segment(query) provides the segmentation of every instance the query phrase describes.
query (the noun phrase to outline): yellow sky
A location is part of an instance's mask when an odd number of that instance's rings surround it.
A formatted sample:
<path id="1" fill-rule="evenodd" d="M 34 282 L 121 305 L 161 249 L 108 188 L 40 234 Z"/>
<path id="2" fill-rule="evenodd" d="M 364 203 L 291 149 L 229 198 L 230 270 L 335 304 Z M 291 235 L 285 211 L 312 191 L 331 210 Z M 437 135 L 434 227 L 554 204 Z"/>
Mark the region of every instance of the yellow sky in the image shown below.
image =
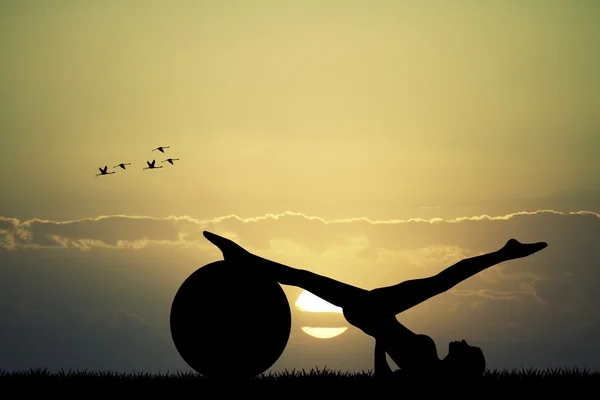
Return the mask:
<path id="1" fill-rule="evenodd" d="M 0 250 L 21 241 L 39 246 L 68 244 L 65 253 L 0 253 L 12 265 L 94 265 L 79 278 L 89 280 L 88 293 L 61 277 L 61 290 L 91 309 L 126 310 L 147 321 L 168 310 L 171 294 L 187 273 L 220 255 L 199 236 L 202 228 L 211 227 L 269 257 L 371 288 L 436 272 L 464 256 L 494 249 L 512 234 L 537 242 L 544 233 L 569 243 L 552 255 L 556 280 L 544 287 L 545 273 L 493 273 L 463 287 L 451 302 L 442 299 L 403 317 L 417 328 L 439 336 L 453 333 L 448 312 L 502 317 L 502 333 L 489 324 L 473 336 L 504 335 L 511 324 L 522 324 L 538 312 L 528 308 L 515 323 L 510 314 L 512 307 L 499 304 L 509 296 L 540 306 L 540 299 L 564 291 L 563 274 L 572 273 L 569 254 L 596 250 L 578 248 L 578 233 L 597 229 L 595 219 L 584 223 L 536 214 L 513 223 L 490 222 L 491 234 L 468 219 L 456 224 L 381 224 L 353 220 L 327 225 L 323 221 L 364 217 L 376 220 L 501 216 L 517 212 L 543 210 L 600 212 L 600 77 L 600 3 L 592 1 L 299 1 L 176 1 L 138 0 L 94 2 L 3 1 L 0 7 L 0 125 L 0 216 L 19 220 L 0 219 Z M 142 265 L 149 281 L 134 280 L 139 298 L 107 299 L 98 294 L 102 284 L 117 293 Z M 369 361 L 371 348 L 350 329 L 339 336 L 339 344 L 361 343 Z M 293 311 L 303 325 L 316 327 L 326 318 Z M 303 336 L 290 347 L 291 363 L 297 362 L 308 339 Z M 7 269 L 5 281 L 30 283 L 19 269 Z M 103 270 L 103 266 L 122 262 L 127 253 L 127 273 Z M 120 215 L 104 223 L 75 221 L 105 215 Z M 271 214 L 280 216 L 258 220 L 218 219 L 233 214 L 245 219 Z M 78 246 L 91 246 L 94 257 L 70 252 Z M 152 158 L 165 167 L 156 171 L 141 170 Z M 106 177 L 93 177 L 104 164 L 117 173 Z M 492 282 L 498 286 L 493 294 L 478 292 Z M 120 162 L 132 162 L 126 171 L 112 169 Z M 143 302 L 141 293 L 154 298 L 151 309 Z M 550 311 L 538 326 L 551 327 Z M 166 220 L 168 216 L 188 216 L 197 220 Z M 160 162 L 169 157 L 181 159 L 173 166 Z M 49 219 L 49 223 L 23 222 L 33 218 Z M 582 273 L 576 286 L 592 281 Z M 151 149 L 170 145 L 165 155 Z M 141 246 L 136 253 L 126 248 L 132 243 Z M 345 322 L 339 318 L 329 324 L 336 328 Z M 15 305 L 24 289 L 14 290 Z M 561 232 L 552 231 L 560 223 L 568 226 Z M 291 305 L 301 292 L 291 291 Z M 286 210 L 302 214 L 282 216 Z"/>
<path id="2" fill-rule="evenodd" d="M 233 213 L 252 215 L 290 210 L 334 217 L 359 216 L 387 217 L 410 216 L 424 206 L 455 207 L 459 213 L 474 206 L 512 213 L 515 204 L 555 203 L 568 208 L 568 201 L 589 205 L 596 200 L 599 104 L 597 4 L 590 2 L 452 2 L 302 2 L 174 2 L 145 1 L 89 3 L 62 1 L 49 6 L 42 2 L 3 4 L 0 46 L 5 61 L 1 65 L 2 105 L 0 124 L 4 140 L 0 156 L 1 181 L 12 189 L 0 202 L 6 214 L 27 218 L 36 216 L 68 218 L 98 214 L 191 215 L 205 217 Z M 145 161 L 157 155 L 149 150 L 161 145 L 171 145 L 170 155 L 183 159 L 177 169 L 143 172 Z M 98 167 L 123 162 L 135 163 L 131 172 L 93 180 Z M 68 214 L 62 205 L 70 201 Z"/>

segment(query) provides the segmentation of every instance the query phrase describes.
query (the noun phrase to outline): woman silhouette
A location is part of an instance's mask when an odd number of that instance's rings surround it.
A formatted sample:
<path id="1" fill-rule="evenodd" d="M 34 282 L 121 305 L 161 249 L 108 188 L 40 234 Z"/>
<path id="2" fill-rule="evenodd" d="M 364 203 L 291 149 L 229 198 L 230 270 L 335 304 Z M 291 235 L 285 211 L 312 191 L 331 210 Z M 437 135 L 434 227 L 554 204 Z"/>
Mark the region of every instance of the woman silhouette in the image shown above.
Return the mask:
<path id="1" fill-rule="evenodd" d="M 257 277 L 275 280 L 281 284 L 299 287 L 342 309 L 347 321 L 367 334 L 375 338 L 375 376 L 389 376 L 392 372 L 386 360 L 386 352 L 403 373 L 413 373 L 430 375 L 435 372 L 443 375 L 464 376 L 482 376 L 486 367 L 485 358 L 480 348 L 467 344 L 465 340 L 450 342 L 447 357 L 439 359 L 435 343 L 429 336 L 415 333 L 403 326 L 394 316 L 428 299 L 446 291 L 468 278 L 490 267 L 503 262 L 529 256 L 547 247 L 545 242 L 525 244 L 511 238 L 500 250 L 462 260 L 431 277 L 405 281 L 395 285 L 368 290 L 357 287 L 308 271 L 287 266 L 252 254 L 231 240 L 205 231 L 204 236 L 222 251 L 224 260 L 252 268 Z"/>

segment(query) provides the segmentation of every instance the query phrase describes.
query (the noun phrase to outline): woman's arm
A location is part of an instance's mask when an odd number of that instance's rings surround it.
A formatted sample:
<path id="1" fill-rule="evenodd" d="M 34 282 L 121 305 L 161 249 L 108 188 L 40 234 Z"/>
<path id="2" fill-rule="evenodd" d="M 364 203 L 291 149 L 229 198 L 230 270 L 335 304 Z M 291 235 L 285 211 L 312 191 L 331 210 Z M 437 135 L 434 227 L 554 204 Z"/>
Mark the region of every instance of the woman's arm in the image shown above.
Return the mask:
<path id="1" fill-rule="evenodd" d="M 376 340 L 374 356 L 374 376 L 378 378 L 384 377 L 388 377 L 392 375 L 392 371 L 387 361 L 385 348 L 381 340 Z"/>

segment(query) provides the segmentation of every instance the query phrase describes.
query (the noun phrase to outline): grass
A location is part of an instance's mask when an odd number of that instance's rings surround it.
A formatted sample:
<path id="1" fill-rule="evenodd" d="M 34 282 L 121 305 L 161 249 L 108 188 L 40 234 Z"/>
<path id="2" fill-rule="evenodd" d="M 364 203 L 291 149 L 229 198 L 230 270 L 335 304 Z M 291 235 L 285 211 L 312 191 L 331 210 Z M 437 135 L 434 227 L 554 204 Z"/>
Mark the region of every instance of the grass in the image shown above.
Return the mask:
<path id="1" fill-rule="evenodd" d="M 417 379 L 399 377 L 386 381 L 375 380 L 370 371 L 354 373 L 315 368 L 309 371 L 303 370 L 264 374 L 246 381 L 213 381 L 193 372 L 157 373 L 121 373 L 106 371 L 71 370 L 54 372 L 42 369 L 12 372 L 0 371 L 0 387 L 17 386 L 32 388 L 42 385 L 47 388 L 79 388 L 83 385 L 98 387 L 117 387 L 134 386 L 140 389 L 158 389 L 163 388 L 208 391 L 218 389 L 221 394 L 228 392 L 235 393 L 243 391 L 247 394 L 250 389 L 264 391 L 275 390 L 280 393 L 296 393 L 308 390 L 313 394 L 326 387 L 332 388 L 339 394 L 340 390 L 356 395 L 364 390 L 371 395 L 388 392 L 395 389 L 390 387 L 404 388 L 418 386 L 421 391 L 429 391 L 448 387 L 449 382 L 435 381 L 428 376 Z M 495 393 L 500 389 L 523 387 L 547 388 L 561 386 L 579 387 L 600 386 L 600 373 L 576 368 L 561 368 L 543 370 L 529 369 L 488 371 L 475 385 L 460 383 L 461 391 L 471 388 L 493 388 Z"/>

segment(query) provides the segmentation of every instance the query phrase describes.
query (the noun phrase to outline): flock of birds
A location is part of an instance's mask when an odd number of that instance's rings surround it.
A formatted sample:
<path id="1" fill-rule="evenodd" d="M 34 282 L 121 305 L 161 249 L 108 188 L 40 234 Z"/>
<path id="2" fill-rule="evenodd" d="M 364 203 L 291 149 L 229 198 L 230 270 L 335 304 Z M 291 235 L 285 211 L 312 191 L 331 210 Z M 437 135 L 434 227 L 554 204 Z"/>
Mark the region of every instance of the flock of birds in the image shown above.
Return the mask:
<path id="1" fill-rule="evenodd" d="M 100 173 L 95 175 L 96 177 L 101 176 L 107 175 L 116 173 L 113 171 L 108 173 L 108 166 L 106 165 L 103 167 L 105 168 L 99 167 Z M 163 166 L 156 166 L 155 163 L 155 159 L 151 161 L 146 161 L 148 166 L 142 169 L 144 170 L 149 169 L 154 169 L 163 168 Z M 151 151 L 160 151 L 161 153 L 165 153 L 164 150 L 169 148 L 169 146 L 159 146 Z M 126 170 L 126 166 L 131 165 L 131 163 L 121 163 L 113 167 L 115 169 L 119 167 L 124 170 Z M 177 158 L 169 158 L 161 162 L 167 162 L 174 166 L 174 161 L 180 160 Z"/>

